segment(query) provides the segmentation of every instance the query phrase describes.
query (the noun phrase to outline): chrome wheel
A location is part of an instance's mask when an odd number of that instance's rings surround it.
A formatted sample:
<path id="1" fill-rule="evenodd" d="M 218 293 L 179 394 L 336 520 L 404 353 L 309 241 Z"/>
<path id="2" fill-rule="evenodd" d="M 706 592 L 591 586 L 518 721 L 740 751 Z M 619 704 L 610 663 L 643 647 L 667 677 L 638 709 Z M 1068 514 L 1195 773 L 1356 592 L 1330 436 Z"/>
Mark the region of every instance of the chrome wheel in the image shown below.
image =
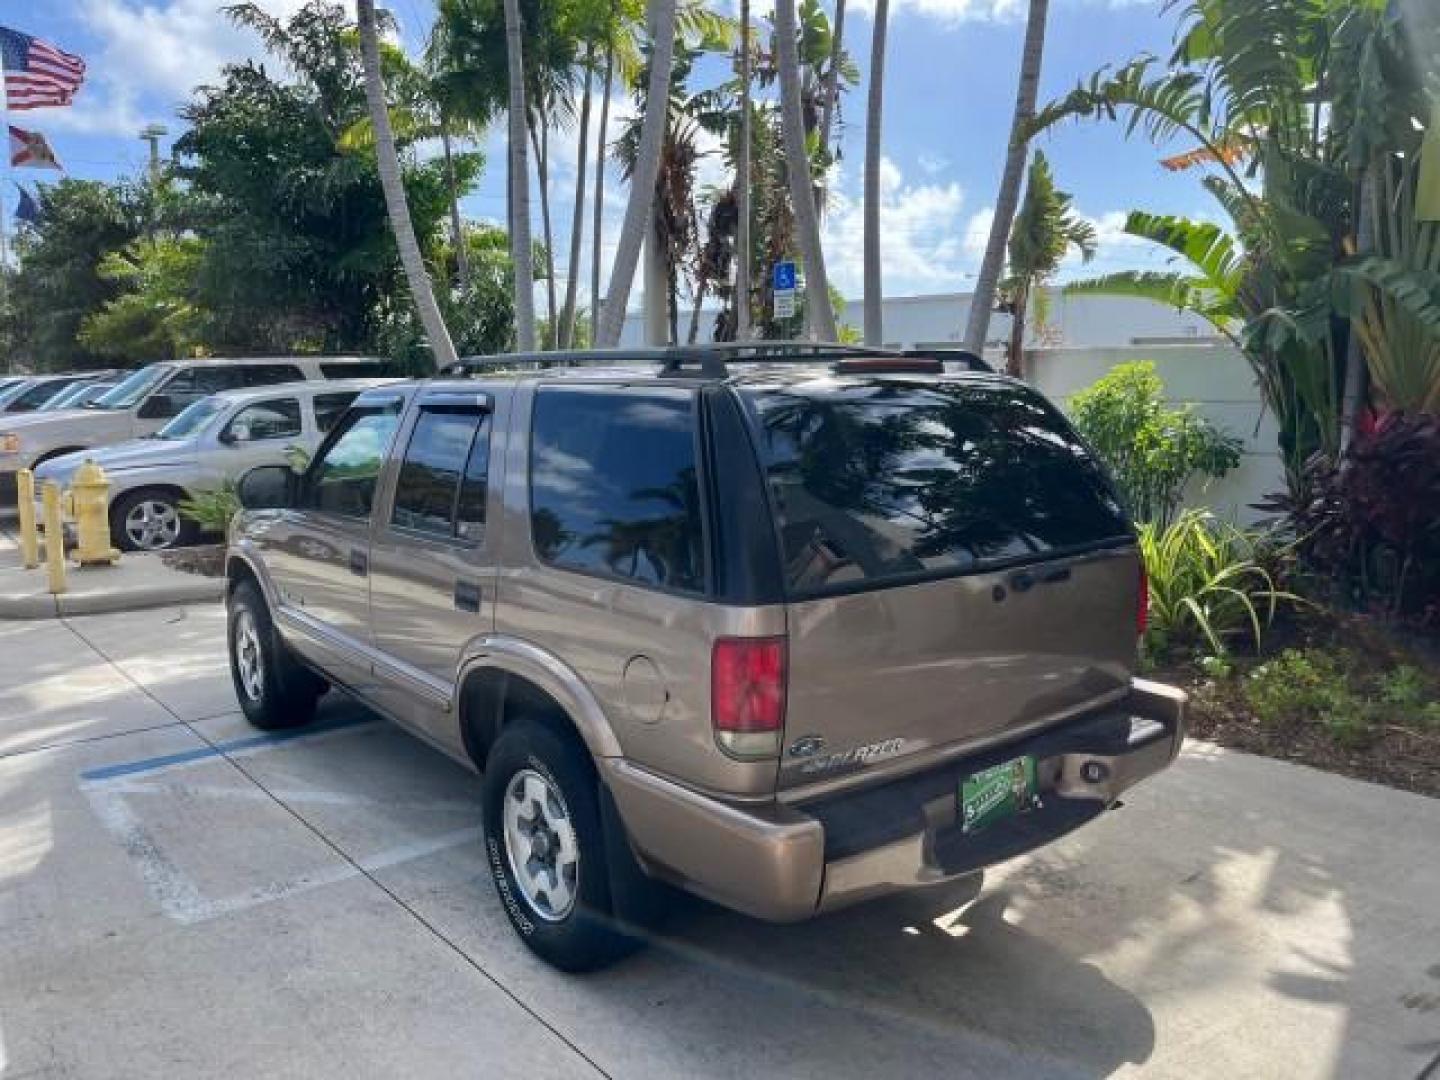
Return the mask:
<path id="1" fill-rule="evenodd" d="M 242 610 L 236 618 L 233 645 L 236 668 L 243 691 L 252 702 L 260 702 L 263 693 L 264 681 L 263 657 L 258 631 L 253 614 L 247 610 Z"/>
<path id="2" fill-rule="evenodd" d="M 130 508 L 123 522 L 124 533 L 136 549 L 149 551 L 160 550 L 174 546 L 181 533 L 181 520 L 176 506 L 159 499 L 149 498 L 138 502 Z"/>
<path id="3" fill-rule="evenodd" d="M 557 787 L 536 770 L 522 769 L 512 777 L 507 787 L 503 805 L 504 833 L 508 863 L 513 876 L 529 907 L 542 919 L 553 922 L 563 920 L 573 909 L 577 897 L 579 852 L 569 810 Z"/>

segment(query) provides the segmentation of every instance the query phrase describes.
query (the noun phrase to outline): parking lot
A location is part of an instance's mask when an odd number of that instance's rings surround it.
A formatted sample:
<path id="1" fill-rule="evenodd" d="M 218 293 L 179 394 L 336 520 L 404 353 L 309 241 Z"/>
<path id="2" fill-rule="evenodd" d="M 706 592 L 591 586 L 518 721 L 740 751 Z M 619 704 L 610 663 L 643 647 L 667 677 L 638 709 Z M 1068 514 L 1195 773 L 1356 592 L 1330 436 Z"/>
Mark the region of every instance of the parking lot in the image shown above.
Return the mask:
<path id="1" fill-rule="evenodd" d="M 1087 1076 L 1091 1075 L 1421 1077 L 1440 1051 L 1440 803 L 1194 743 L 1175 768 L 1105 819 L 1050 849 L 992 873 L 980 898 L 934 893 L 882 902 L 802 926 L 769 927 L 694 901 L 648 951 L 601 975 L 568 978 L 541 966 L 520 945 L 504 919 L 479 855 L 477 782 L 466 771 L 344 700 L 327 699 L 317 727 L 293 737 L 259 736 L 239 719 L 225 667 L 222 610 L 201 606 L 0 625 L 0 1077 L 206 1075 L 337 1076 Z"/>

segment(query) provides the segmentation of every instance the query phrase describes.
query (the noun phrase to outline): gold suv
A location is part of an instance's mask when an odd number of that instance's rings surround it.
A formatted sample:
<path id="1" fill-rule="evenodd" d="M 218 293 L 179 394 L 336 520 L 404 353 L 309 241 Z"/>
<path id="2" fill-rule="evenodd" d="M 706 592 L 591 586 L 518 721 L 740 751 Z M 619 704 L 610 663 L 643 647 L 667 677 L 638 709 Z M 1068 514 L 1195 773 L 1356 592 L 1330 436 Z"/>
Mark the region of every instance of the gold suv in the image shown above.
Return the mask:
<path id="1" fill-rule="evenodd" d="M 230 656 L 244 712 L 262 729 L 304 724 L 327 685 L 351 694 L 481 774 L 486 852 L 503 907 L 528 946 L 558 968 L 592 969 L 624 953 L 675 886 L 767 920 L 797 920 L 890 891 L 952 880 L 1048 842 L 1112 808 L 1123 790 L 1167 766 L 1183 739 L 1183 694 L 1133 677 L 1147 589 L 1132 526 L 1107 475 L 1058 411 L 1034 390 L 964 357 L 785 343 L 470 360 L 456 376 L 365 391 L 322 443 L 303 476 L 272 466 L 247 475 L 228 551 Z"/>

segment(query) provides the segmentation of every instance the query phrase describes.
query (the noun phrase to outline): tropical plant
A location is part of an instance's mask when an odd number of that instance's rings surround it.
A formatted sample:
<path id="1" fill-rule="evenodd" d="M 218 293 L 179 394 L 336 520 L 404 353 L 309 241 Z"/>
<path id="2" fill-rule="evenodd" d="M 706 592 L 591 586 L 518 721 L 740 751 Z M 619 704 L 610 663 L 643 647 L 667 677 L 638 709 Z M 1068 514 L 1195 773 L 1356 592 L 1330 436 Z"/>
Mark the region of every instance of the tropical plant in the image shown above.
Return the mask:
<path id="1" fill-rule="evenodd" d="M 1071 248 L 1076 249 L 1087 264 L 1098 246 L 1094 225 L 1073 213 L 1071 196 L 1057 188 L 1044 154 L 1037 150 L 1030 167 L 1024 201 L 1014 222 L 1008 245 L 1009 258 L 1007 278 L 1001 283 L 1002 308 L 1012 316 L 1011 336 L 1007 357 L 1007 371 L 1014 377 L 1023 377 L 1023 347 L 1029 317 L 1033 312 L 1035 324 L 1042 327 L 1048 319 L 1048 295 L 1046 285 L 1058 271 L 1062 261 Z"/>
<path id="2" fill-rule="evenodd" d="M 458 358 L 447 327 L 439 309 L 416 235 L 401 177 L 400 165 L 390 122 L 381 70 L 374 0 L 357 0 L 358 24 L 367 98 L 374 130 L 377 166 L 394 237 L 410 290 L 433 352 L 436 368 L 441 370 L 453 366 Z"/>
<path id="3" fill-rule="evenodd" d="M 1363 416 L 1354 437 L 1339 464 L 1319 456 L 1309 464 L 1300 495 L 1279 500 L 1273 506 L 1285 512 L 1304 566 L 1314 575 L 1316 587 L 1340 602 L 1428 623 L 1440 623 L 1440 419 L 1433 415 L 1389 413 Z"/>
<path id="4" fill-rule="evenodd" d="M 753 181 L 752 156 L 753 149 L 751 84 L 752 62 L 752 29 L 750 19 L 750 0 L 740 0 L 740 33 L 738 55 L 738 103 L 739 119 L 735 160 L 734 200 L 736 217 L 734 295 L 730 303 L 735 312 L 733 338 L 743 341 L 751 337 L 751 308 L 752 298 L 751 269 L 753 265 L 751 185 Z M 717 340 L 725 336 L 717 332 Z"/>
<path id="5" fill-rule="evenodd" d="M 198 492 L 181 500 L 178 507 L 181 516 L 198 524 L 203 532 L 209 534 L 225 534 L 232 519 L 243 507 L 239 496 L 238 485 L 232 481 L 226 481 L 217 489 Z"/>
<path id="6" fill-rule="evenodd" d="M 96 354 L 133 363 L 190 356 L 202 350 L 210 338 L 210 314 L 194 300 L 194 278 L 204 257 L 205 242 L 197 236 L 165 233 L 139 238 L 122 249 L 104 256 L 97 271 L 104 280 L 114 282 L 123 292 L 83 319 L 78 336 L 79 342 Z"/>
<path id="7" fill-rule="evenodd" d="M 1016 100 L 1005 161 L 987 243 L 971 301 L 964 338 L 964 348 L 977 356 L 982 354 L 1005 256 L 1005 250 L 1019 199 L 1032 120 L 1035 112 L 1043 55 L 1049 0 L 1030 0 L 1018 80 Z"/>
<path id="8" fill-rule="evenodd" d="M 824 341 L 836 341 L 837 333 L 820 237 L 814 182 L 803 117 L 795 0 L 775 0 L 776 63 L 780 88 L 781 129 L 790 194 L 805 276 L 806 315 L 811 331 Z"/>
<path id="9" fill-rule="evenodd" d="M 312 0 L 288 19 L 273 18 L 251 4 L 226 9 L 237 22 L 257 32 L 290 75 L 282 80 L 257 63 L 229 65 L 216 86 L 201 87 L 181 112 L 190 127 L 176 144 L 176 177 L 183 182 L 183 219 L 171 226 L 203 237 L 207 243 L 194 282 L 196 301 L 213 313 L 211 349 L 338 351 L 361 350 L 370 346 L 373 316 L 382 300 L 404 284 L 373 149 L 347 149 L 345 136 L 368 112 L 356 29 L 338 5 Z M 440 161 L 419 161 L 402 133 L 402 173 L 417 242 L 427 255 L 441 239 L 449 199 L 445 167 Z M 454 163 L 462 192 L 474 182 L 479 158 L 458 154 Z"/>
<path id="10" fill-rule="evenodd" d="M 603 347 L 612 347 L 618 344 L 641 247 L 651 223 L 656 181 L 659 174 L 668 114 L 667 109 L 651 109 L 644 117 L 637 146 L 629 196 L 596 343 Z M 676 0 L 649 0 L 647 19 L 649 44 L 648 101 L 667 101 L 676 30 Z"/>
<path id="11" fill-rule="evenodd" d="M 145 186 L 124 183 L 109 185 L 99 182 L 67 178 L 54 185 L 39 185 L 36 196 L 39 219 L 21 226 L 13 244 L 20 270 L 6 276 L 6 313 L 11 360 L 23 360 L 38 370 L 61 370 L 99 366 L 105 359 L 81 338 L 81 326 L 124 292 L 129 284 L 101 271 L 110 257 L 140 237 L 152 215 L 153 192 Z"/>
<path id="12" fill-rule="evenodd" d="M 503 0 L 508 80 L 507 84 L 509 161 L 509 224 L 512 264 L 514 271 L 514 303 L 517 325 L 516 342 L 519 352 L 529 352 L 535 349 L 535 321 L 532 276 L 529 197 L 530 183 L 526 145 L 526 125 L 527 109 L 524 58 L 518 0 Z"/>
<path id="13" fill-rule="evenodd" d="M 1306 459 L 1317 450 L 1333 458 L 1341 446 L 1344 389 L 1355 384 L 1349 313 L 1364 285 L 1377 290 L 1430 328 L 1440 330 L 1440 315 L 1422 275 L 1373 254 L 1373 238 L 1384 230 L 1358 194 L 1375 187 L 1376 173 L 1416 154 L 1431 116 L 1425 86 L 1436 79 L 1435 28 L 1380 0 L 1188 0 L 1169 4 L 1183 13 L 1176 53 L 1163 68 L 1145 56 L 1113 72 L 1105 69 L 1036 115 L 1032 133 L 1069 118 L 1124 119 L 1126 134 L 1142 132 L 1157 144 L 1184 137 L 1193 147 L 1162 162 L 1171 170 L 1210 168 L 1203 182 L 1231 220 L 1228 231 L 1188 221 L 1131 215 L 1130 231 L 1168 246 L 1195 266 L 1194 273 L 1114 275 L 1087 288 L 1147 296 L 1201 312 L 1241 346 L 1278 421 L 1289 486 L 1297 491 Z"/>
<path id="14" fill-rule="evenodd" d="M 1193 406 L 1171 409 L 1164 402 L 1162 381 L 1151 361 L 1120 364 L 1091 386 L 1073 396 L 1068 407 L 1074 424 L 1109 467 L 1134 517 L 1166 528 L 1175 517 L 1186 485 L 1196 476 L 1217 480 L 1239 464 L 1241 442 L 1196 414 Z"/>
<path id="15" fill-rule="evenodd" d="M 1262 550 L 1263 539 L 1200 510 L 1186 510 L 1168 525 L 1145 523 L 1138 526 L 1139 544 L 1148 576 L 1149 615 L 1144 645 L 1148 654 L 1156 658 L 1175 648 L 1203 646 L 1216 656 L 1227 652 L 1232 642 L 1247 637 L 1258 651 L 1281 605 L 1301 603 L 1295 594 L 1279 589 L 1273 576 L 1265 565 Z"/>

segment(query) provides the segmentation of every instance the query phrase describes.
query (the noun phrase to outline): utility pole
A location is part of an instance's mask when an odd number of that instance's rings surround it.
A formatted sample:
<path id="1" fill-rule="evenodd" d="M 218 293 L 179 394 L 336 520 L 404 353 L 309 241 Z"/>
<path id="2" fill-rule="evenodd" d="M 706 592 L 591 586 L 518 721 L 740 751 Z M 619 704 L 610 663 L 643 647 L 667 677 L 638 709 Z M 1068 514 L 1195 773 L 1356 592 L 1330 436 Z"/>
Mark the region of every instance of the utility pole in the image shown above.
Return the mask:
<path id="1" fill-rule="evenodd" d="M 156 123 L 152 123 L 141 130 L 138 137 L 149 144 L 150 161 L 149 165 L 151 181 L 155 183 L 159 182 L 161 171 L 161 162 L 159 140 L 168 134 L 168 129 L 163 125 Z"/>

